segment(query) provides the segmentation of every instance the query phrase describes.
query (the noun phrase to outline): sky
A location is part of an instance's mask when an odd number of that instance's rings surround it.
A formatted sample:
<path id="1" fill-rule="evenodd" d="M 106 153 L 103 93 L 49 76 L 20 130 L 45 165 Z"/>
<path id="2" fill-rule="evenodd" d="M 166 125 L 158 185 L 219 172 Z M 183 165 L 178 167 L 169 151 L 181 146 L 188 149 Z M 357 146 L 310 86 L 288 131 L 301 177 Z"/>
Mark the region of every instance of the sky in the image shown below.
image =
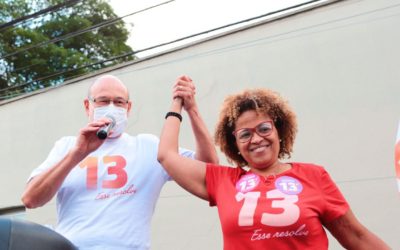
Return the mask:
<path id="1" fill-rule="evenodd" d="M 130 32 L 128 43 L 135 51 L 197 33 L 267 13 L 309 1 L 310 0 L 133 0 L 129 1 L 125 0 L 109 0 L 110 5 L 113 7 L 116 14 L 122 16 L 142 10 L 149 7 L 164 3 L 164 4 L 152 9 L 132 15 L 124 19 Z M 148 52 L 144 52 L 137 55 L 140 57 L 172 47 L 170 46 Z"/>

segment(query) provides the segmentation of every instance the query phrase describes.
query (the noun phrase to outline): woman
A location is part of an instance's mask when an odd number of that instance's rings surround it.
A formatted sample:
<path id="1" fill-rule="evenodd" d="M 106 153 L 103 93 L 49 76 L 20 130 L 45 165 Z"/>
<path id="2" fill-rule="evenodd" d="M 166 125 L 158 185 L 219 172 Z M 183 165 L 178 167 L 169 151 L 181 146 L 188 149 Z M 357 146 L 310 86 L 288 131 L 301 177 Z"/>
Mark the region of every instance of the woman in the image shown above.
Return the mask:
<path id="1" fill-rule="evenodd" d="M 220 166 L 181 157 L 178 153 L 179 115 L 182 106 L 181 99 L 174 97 L 183 97 L 191 82 L 190 78 L 179 78 L 176 84 L 171 109 L 165 123 L 160 140 L 158 159 L 167 171 L 179 185 L 198 197 L 209 201 L 211 206 L 217 206 L 222 227 L 224 243 L 224 249 L 328 249 L 328 241 L 324 228 L 327 228 L 343 247 L 350 249 L 390 249 L 385 243 L 367 229 L 355 218 L 346 201 L 323 167 L 311 164 L 280 161 L 286 157 L 290 157 L 297 129 L 295 114 L 284 100 L 275 92 L 263 89 L 249 90 L 226 98 L 221 111 L 215 134 L 216 143 L 231 162 L 238 166 L 236 168 Z"/>

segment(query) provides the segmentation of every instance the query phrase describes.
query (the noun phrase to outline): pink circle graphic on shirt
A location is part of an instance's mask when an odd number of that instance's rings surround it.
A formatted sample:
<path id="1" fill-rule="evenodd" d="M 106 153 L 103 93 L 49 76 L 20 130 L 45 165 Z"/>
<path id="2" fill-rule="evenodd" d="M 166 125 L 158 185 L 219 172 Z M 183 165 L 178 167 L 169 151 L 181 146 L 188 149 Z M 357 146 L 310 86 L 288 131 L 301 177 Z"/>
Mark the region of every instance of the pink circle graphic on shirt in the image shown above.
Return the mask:
<path id="1" fill-rule="evenodd" d="M 239 181 L 236 184 L 236 189 L 240 192 L 247 192 L 252 190 L 257 187 L 260 181 L 260 177 L 258 175 L 254 174 L 250 173 L 252 174 L 247 174 L 241 177 Z"/>
<path id="2" fill-rule="evenodd" d="M 282 176 L 278 178 L 277 178 L 275 182 L 275 187 L 280 191 L 285 194 L 292 195 L 296 195 L 302 192 L 303 188 L 302 183 L 301 185 L 300 181 L 295 178 L 287 176 Z"/>

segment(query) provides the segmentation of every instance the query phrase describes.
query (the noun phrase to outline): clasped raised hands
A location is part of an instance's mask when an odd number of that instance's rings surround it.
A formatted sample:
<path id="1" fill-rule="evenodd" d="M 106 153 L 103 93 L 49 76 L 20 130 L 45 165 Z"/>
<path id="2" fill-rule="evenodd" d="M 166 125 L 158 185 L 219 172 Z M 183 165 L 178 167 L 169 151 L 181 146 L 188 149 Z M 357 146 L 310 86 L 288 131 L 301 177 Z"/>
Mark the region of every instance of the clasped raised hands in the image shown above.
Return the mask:
<path id="1" fill-rule="evenodd" d="M 187 76 L 184 75 L 179 77 L 173 87 L 173 99 L 177 98 L 181 98 L 183 102 L 183 106 L 187 113 L 193 109 L 196 108 L 196 103 L 195 99 L 196 89 L 194 84 L 191 78 Z"/>

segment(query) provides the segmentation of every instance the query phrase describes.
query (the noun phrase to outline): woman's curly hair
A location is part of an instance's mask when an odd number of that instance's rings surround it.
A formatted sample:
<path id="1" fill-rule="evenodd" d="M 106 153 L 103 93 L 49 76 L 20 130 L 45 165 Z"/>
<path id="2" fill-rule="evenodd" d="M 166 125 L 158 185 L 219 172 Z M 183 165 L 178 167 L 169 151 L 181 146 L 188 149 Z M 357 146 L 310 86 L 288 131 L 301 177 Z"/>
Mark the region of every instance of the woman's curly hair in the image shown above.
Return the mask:
<path id="1" fill-rule="evenodd" d="M 277 93 L 268 89 L 247 89 L 240 93 L 228 96 L 225 100 L 221 109 L 214 136 L 216 144 L 226 156 L 228 161 L 242 167 L 247 165 L 246 160 L 239 153 L 233 133 L 235 130 L 235 124 L 240 115 L 246 111 L 253 110 L 260 114 L 266 114 L 274 121 L 274 125 L 277 130 L 280 141 L 280 150 L 278 156 L 281 159 L 286 157 L 290 158 L 297 130 L 297 125 L 296 116 L 287 102 Z"/>

